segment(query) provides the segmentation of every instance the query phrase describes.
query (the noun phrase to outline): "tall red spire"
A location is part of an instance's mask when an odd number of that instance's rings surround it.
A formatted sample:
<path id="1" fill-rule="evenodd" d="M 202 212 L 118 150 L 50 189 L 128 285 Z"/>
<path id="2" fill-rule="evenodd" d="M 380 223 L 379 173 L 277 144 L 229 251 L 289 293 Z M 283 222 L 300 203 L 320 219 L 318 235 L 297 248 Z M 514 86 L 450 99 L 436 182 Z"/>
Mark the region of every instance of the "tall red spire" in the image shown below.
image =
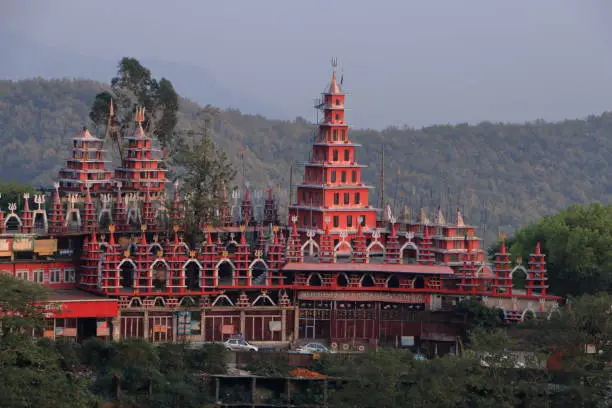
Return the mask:
<path id="1" fill-rule="evenodd" d="M 290 216 L 297 216 L 297 229 L 302 233 L 309 229 L 314 229 L 321 233 L 324 227 L 324 218 L 329 217 L 331 221 L 331 234 L 337 238 L 341 232 L 347 232 L 349 236 L 355 236 L 362 218 L 363 231 L 376 228 L 376 209 L 369 205 L 369 191 L 371 187 L 362 183 L 361 170 L 364 166 L 357 163 L 356 156 L 356 147 L 360 147 L 349 139 L 349 127 L 345 120 L 345 95 L 336 78 L 336 63 L 333 59 L 332 64 L 333 70 L 331 80 L 316 107 L 322 111 L 323 116 L 319 122 L 318 136 L 312 147 L 311 159 L 305 165 L 304 180 L 297 186 L 297 201 L 292 202 L 289 208 Z"/>

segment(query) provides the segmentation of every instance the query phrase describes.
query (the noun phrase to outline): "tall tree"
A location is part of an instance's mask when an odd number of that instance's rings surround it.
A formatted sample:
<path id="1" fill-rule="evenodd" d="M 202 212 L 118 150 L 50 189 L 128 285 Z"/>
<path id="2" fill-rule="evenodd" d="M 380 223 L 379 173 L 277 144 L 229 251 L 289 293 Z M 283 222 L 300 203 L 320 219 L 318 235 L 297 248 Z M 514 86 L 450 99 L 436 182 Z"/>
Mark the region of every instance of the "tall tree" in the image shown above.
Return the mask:
<path id="1" fill-rule="evenodd" d="M 142 65 L 136 58 L 123 57 L 118 65 L 117 76 L 111 79 L 111 90 L 102 92 L 97 94 L 90 111 L 90 118 L 94 123 L 108 128 L 108 135 L 115 144 L 121 148 L 122 136 L 132 128 L 136 106 L 145 106 L 145 120 L 143 126 L 158 139 L 163 149 L 169 146 L 178 120 L 177 113 L 179 108 L 178 95 L 169 79 L 162 78 L 158 81 L 152 77 L 151 71 Z M 111 98 L 113 102 L 112 111 L 110 108 Z"/>
<path id="2" fill-rule="evenodd" d="M 185 214 L 188 237 L 195 238 L 199 235 L 200 228 L 207 223 L 214 222 L 219 215 L 218 211 L 223 205 L 224 195 L 236 174 L 225 153 L 216 147 L 210 135 L 209 123 L 214 119 L 215 109 L 210 106 L 198 113 L 199 123 L 199 128 L 179 133 L 175 139 L 172 163 L 175 167 L 176 175 L 184 182 L 185 200 Z"/>
<path id="3" fill-rule="evenodd" d="M 513 256 L 528 259 L 529 253 L 533 251 L 537 242 L 541 243 L 542 249 L 547 256 L 546 260 L 550 286 L 553 293 L 561 295 L 578 295 L 612 290 L 612 234 L 612 205 L 605 206 L 597 203 L 587 206 L 575 205 L 552 216 L 547 216 L 528 226 L 521 228 L 507 243 Z"/>

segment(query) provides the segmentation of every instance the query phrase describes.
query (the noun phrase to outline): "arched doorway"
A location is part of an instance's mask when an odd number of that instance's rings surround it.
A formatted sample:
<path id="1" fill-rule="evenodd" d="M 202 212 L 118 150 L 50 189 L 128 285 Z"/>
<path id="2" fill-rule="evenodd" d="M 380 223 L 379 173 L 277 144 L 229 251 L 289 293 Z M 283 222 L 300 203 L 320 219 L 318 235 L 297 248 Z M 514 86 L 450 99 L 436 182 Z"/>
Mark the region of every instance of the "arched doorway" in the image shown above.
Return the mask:
<path id="1" fill-rule="evenodd" d="M 268 268 L 267 267 L 263 260 L 257 260 L 252 264 L 251 269 L 251 284 L 254 286 L 261 286 L 266 285 L 266 281 L 267 273 Z"/>
<path id="2" fill-rule="evenodd" d="M 47 229 L 47 222 L 46 215 L 43 213 L 35 213 L 34 218 L 34 227 L 37 232 L 46 231 Z"/>
<path id="3" fill-rule="evenodd" d="M 218 285 L 229 286 L 233 284 L 233 274 L 234 268 L 232 264 L 229 260 L 221 261 L 217 268 L 218 278 Z"/>
<path id="4" fill-rule="evenodd" d="M 127 259 L 122 261 L 119 267 L 120 269 L 120 285 L 125 289 L 130 289 L 134 287 L 134 282 L 136 269 L 133 261 Z"/>
<path id="5" fill-rule="evenodd" d="M 418 247 L 412 242 L 407 242 L 402 246 L 401 250 L 402 264 L 413 264 L 417 263 L 418 257 Z"/>
<path id="6" fill-rule="evenodd" d="M 374 287 L 375 285 L 375 283 L 373 277 L 369 274 L 365 274 L 361 279 L 361 287 Z"/>
<path id="7" fill-rule="evenodd" d="M 390 275 L 387 280 L 386 283 L 387 288 L 399 288 L 400 286 L 399 280 L 397 276 L 395 275 Z"/>
<path id="8" fill-rule="evenodd" d="M 349 279 L 347 275 L 343 273 L 341 274 L 339 274 L 336 280 L 336 283 L 338 287 L 348 287 L 349 285 Z"/>
<path id="9" fill-rule="evenodd" d="M 22 223 L 18 216 L 14 214 L 12 214 L 7 217 L 5 221 L 5 225 L 7 233 L 12 233 L 19 232 L 21 228 Z"/>
<path id="10" fill-rule="evenodd" d="M 310 286 L 318 287 L 322 286 L 323 283 L 320 274 L 316 273 L 314 273 L 310 275 L 307 281 L 307 285 Z"/>
<path id="11" fill-rule="evenodd" d="M 510 274 L 512 281 L 512 289 L 514 290 L 518 289 L 519 290 L 524 290 L 526 282 L 527 276 L 527 272 L 525 268 L 521 265 L 519 265 L 512 270 Z"/>
<path id="12" fill-rule="evenodd" d="M 155 290 L 162 291 L 166 290 L 167 285 L 167 281 L 170 277 L 168 267 L 165 262 L 160 261 L 156 261 L 152 266 L 152 270 L 153 286 Z"/>
<path id="13" fill-rule="evenodd" d="M 417 289 L 421 289 L 425 288 L 425 282 L 424 277 L 419 275 L 420 276 L 416 276 L 414 280 L 414 288 Z"/>
<path id="14" fill-rule="evenodd" d="M 186 263 L 184 267 L 185 275 L 185 279 L 186 285 L 188 290 L 198 290 L 201 288 L 200 283 L 200 277 L 201 269 L 197 262 L 193 260 L 191 260 Z"/>

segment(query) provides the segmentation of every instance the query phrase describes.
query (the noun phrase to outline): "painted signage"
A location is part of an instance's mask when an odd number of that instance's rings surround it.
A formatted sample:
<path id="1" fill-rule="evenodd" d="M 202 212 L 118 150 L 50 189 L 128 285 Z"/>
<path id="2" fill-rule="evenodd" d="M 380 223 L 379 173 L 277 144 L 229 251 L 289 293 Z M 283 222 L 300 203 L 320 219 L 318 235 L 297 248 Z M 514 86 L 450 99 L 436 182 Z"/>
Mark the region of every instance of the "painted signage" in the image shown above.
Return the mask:
<path id="1" fill-rule="evenodd" d="M 330 292 L 332 291 L 305 291 L 298 293 L 298 299 L 305 300 L 325 300 L 348 301 L 378 301 L 394 303 L 404 303 L 427 304 L 429 303 L 429 295 L 417 294 L 388 293 L 378 292 L 346 291 Z"/>
<path id="2" fill-rule="evenodd" d="M 17 236 L 13 239 L 12 244 L 12 248 L 13 252 L 33 251 L 34 247 L 34 241 L 32 237 L 26 236 Z"/>
<path id="3" fill-rule="evenodd" d="M 270 321 L 269 324 L 269 330 L 273 332 L 282 330 L 282 325 L 280 321 Z"/>
<path id="4" fill-rule="evenodd" d="M 0 256 L 10 256 L 12 255 L 11 246 L 11 239 L 0 239 Z"/>
<path id="5" fill-rule="evenodd" d="M 54 254 L 57 250 L 57 239 L 43 239 L 34 241 L 34 251 L 40 255 L 50 255 Z"/>

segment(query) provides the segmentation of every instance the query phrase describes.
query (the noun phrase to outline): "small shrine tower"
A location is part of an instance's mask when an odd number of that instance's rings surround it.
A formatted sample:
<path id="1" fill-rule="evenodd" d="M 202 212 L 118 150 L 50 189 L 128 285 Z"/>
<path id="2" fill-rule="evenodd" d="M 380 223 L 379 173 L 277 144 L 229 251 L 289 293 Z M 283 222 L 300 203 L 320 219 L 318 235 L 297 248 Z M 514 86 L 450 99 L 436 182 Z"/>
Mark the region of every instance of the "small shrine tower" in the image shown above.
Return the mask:
<path id="1" fill-rule="evenodd" d="M 377 209 L 369 205 L 369 191 L 372 187 L 362 183 L 361 169 L 367 166 L 358 164 L 356 157 L 356 147 L 361 146 L 351 141 L 348 134 L 349 127 L 345 120 L 345 95 L 336 79 L 336 69 L 337 63 L 335 58 L 332 62 L 333 69 L 331 83 L 322 94 L 322 98 L 315 107 L 323 112 L 323 118 L 318 124 L 318 134 L 312 148 L 311 159 L 306 163 L 303 182 L 297 186 L 297 199 L 289 207 L 289 218 L 297 217 L 296 225 L 300 232 L 311 229 L 322 233 L 326 227 L 325 220 L 330 219 L 330 233 L 335 237 L 341 232 L 346 232 L 351 236 L 356 234 L 360 224 L 364 230 L 375 229 Z"/>
<path id="2" fill-rule="evenodd" d="M 104 156 L 103 141 L 91 135 L 87 127 L 82 127 L 84 128 L 73 137 L 71 157 L 67 161 L 66 166 L 60 169 L 59 174 L 59 180 L 60 186 L 63 191 L 77 192 L 85 192 L 87 185 L 91 185 L 91 192 L 97 192 L 111 189 L 112 180 L 112 171 L 106 169 L 106 164 L 109 160 L 104 160 Z"/>
<path id="3" fill-rule="evenodd" d="M 160 167 L 162 160 L 159 156 L 161 151 L 152 147 L 152 139 L 146 135 L 142 125 L 145 119 L 145 113 L 144 108 L 137 108 L 135 120 L 137 124 L 133 137 L 126 137 L 128 143 L 125 149 L 121 167 L 115 169 L 115 180 L 121 182 L 125 191 L 135 191 L 158 193 L 163 192 L 165 188 L 167 170 Z"/>

